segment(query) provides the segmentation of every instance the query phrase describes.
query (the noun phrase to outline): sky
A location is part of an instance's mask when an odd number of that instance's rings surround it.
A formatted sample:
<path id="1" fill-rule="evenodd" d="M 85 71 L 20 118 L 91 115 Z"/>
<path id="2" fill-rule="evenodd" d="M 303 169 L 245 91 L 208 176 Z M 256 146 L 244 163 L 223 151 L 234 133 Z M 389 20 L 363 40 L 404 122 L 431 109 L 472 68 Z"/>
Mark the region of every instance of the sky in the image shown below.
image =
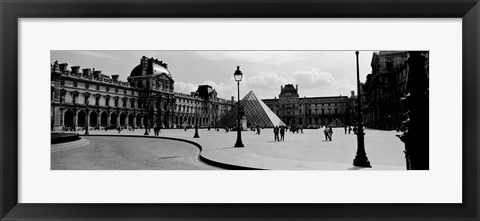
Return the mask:
<path id="1" fill-rule="evenodd" d="M 355 51 L 105 51 L 93 50 L 91 51 L 51 51 L 51 62 L 68 63 L 68 70 L 72 66 L 80 66 L 80 68 L 94 68 L 102 71 L 102 74 L 111 75 L 118 74 L 120 80 L 125 81 L 134 67 L 138 65 L 142 56 L 153 57 L 168 64 L 168 69 L 175 81 L 174 90 L 181 93 L 189 93 L 196 90 L 197 86 L 206 84 L 210 85 L 217 91 L 218 97 L 228 99 L 232 96 L 237 97 L 237 84 L 232 75 L 239 65 L 244 77 L 240 83 L 240 98 L 252 90 L 260 99 L 270 99 L 278 96 L 282 85 L 289 84 L 298 85 L 298 92 L 300 97 L 310 97 L 350 95 L 350 91 L 356 91 L 356 62 Z M 374 51 L 360 51 L 359 58 L 360 80 L 364 82 L 367 74 L 371 73 L 370 62 Z"/>

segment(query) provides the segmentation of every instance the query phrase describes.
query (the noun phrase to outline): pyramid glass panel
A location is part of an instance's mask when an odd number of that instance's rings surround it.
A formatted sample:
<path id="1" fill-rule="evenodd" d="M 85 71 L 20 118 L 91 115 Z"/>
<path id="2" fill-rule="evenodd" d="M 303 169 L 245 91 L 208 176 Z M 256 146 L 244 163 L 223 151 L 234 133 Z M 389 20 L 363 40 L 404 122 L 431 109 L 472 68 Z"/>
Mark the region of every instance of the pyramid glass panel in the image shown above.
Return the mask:
<path id="1" fill-rule="evenodd" d="M 342 127 L 346 126 L 338 119 L 335 119 L 335 120 L 328 125 L 328 126 L 333 127 Z"/>
<path id="2" fill-rule="evenodd" d="M 256 97 L 252 90 L 240 101 L 240 107 L 242 115 L 246 118 L 247 123 L 247 127 L 254 127 L 258 126 L 260 127 L 264 127 L 285 126 L 282 120 L 262 101 Z M 235 127 L 237 120 L 237 112 L 238 108 L 237 104 L 228 112 L 221 118 L 219 122 L 219 126 Z"/>

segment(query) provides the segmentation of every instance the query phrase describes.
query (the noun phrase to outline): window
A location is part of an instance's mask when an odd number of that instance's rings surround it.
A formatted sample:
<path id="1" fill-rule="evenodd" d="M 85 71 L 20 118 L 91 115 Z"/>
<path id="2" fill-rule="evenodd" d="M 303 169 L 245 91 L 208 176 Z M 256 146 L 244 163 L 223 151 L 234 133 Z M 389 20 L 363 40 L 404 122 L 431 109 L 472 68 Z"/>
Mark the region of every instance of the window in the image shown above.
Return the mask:
<path id="1" fill-rule="evenodd" d="M 389 70 L 393 70 L 393 60 L 391 59 L 387 59 L 386 62 L 386 69 Z"/>
<path id="2" fill-rule="evenodd" d="M 97 106 L 99 106 L 100 97 L 96 97 L 95 104 Z"/>
<path id="3" fill-rule="evenodd" d="M 107 97 L 105 100 L 105 106 L 110 106 L 109 101 L 111 100 Z"/>
<path id="4" fill-rule="evenodd" d="M 73 81 L 73 86 L 76 87 L 77 87 L 77 82 L 75 81 Z"/>
<path id="5" fill-rule="evenodd" d="M 61 85 L 65 85 L 65 81 L 62 79 L 60 82 Z"/>
<path id="6" fill-rule="evenodd" d="M 85 83 L 85 88 L 88 89 L 89 89 L 89 84 L 87 83 Z"/>
<path id="7" fill-rule="evenodd" d="M 118 99 L 115 99 L 115 107 L 118 107 Z"/>

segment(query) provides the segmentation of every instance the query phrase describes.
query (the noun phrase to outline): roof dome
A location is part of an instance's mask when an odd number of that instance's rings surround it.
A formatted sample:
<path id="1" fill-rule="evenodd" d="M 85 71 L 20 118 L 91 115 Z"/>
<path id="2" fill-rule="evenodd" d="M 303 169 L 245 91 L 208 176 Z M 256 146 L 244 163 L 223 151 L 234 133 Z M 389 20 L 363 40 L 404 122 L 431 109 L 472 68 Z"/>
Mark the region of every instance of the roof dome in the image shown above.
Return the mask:
<path id="1" fill-rule="evenodd" d="M 150 60 L 147 66 L 147 64 L 143 64 L 144 65 L 148 67 L 146 71 L 142 69 L 142 63 L 133 68 L 130 74 L 130 77 L 135 77 L 144 75 L 141 73 L 145 72 L 145 75 L 160 75 L 164 74 L 171 78 L 171 74 L 169 72 L 165 63 L 158 62 L 155 60 Z"/>
<path id="2" fill-rule="evenodd" d="M 281 94 L 290 92 L 291 93 L 297 93 L 296 89 L 292 86 L 294 85 L 288 84 L 286 85 L 284 85 L 286 86 L 282 88 L 281 93 Z"/>
<path id="3" fill-rule="evenodd" d="M 131 71 L 130 76 L 130 77 L 141 76 L 142 74 L 142 72 L 141 65 L 138 65 Z"/>

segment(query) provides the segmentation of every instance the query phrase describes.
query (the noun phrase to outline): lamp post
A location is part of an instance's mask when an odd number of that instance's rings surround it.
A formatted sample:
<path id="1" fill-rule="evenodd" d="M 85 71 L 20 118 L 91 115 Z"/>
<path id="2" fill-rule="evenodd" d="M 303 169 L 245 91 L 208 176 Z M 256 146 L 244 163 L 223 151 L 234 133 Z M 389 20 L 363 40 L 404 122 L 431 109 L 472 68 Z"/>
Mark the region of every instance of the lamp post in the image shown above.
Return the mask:
<path id="1" fill-rule="evenodd" d="M 196 106 L 195 111 L 195 133 L 193 138 L 200 138 L 198 132 L 198 101 L 199 93 L 198 88 L 194 96 L 195 100 L 195 108 Z"/>
<path id="2" fill-rule="evenodd" d="M 149 108 L 147 110 L 147 116 L 149 113 L 149 109 L 150 103 L 149 105 L 149 100 L 146 100 L 144 106 L 145 108 Z M 148 130 L 148 122 L 147 125 L 144 125 L 145 129 L 145 131 L 144 135 L 149 135 Z"/>
<path id="3" fill-rule="evenodd" d="M 366 155 L 364 143 L 364 136 L 365 134 L 363 130 L 362 116 L 361 109 L 361 97 L 360 88 L 359 67 L 359 63 L 358 59 L 359 53 L 358 51 L 355 52 L 356 56 L 357 80 L 357 125 L 358 129 L 357 134 L 357 151 L 355 159 L 353 160 L 353 164 L 354 166 L 365 167 L 371 167 L 370 163 Z"/>
<path id="4" fill-rule="evenodd" d="M 89 130 L 88 132 L 89 124 L 89 120 L 90 122 L 89 115 L 89 95 L 86 99 L 85 103 L 86 105 L 86 110 L 87 114 L 86 121 L 86 128 L 85 135 L 89 135 Z"/>
<path id="5" fill-rule="evenodd" d="M 239 88 L 239 84 L 242 79 L 243 75 L 243 74 L 240 70 L 238 65 L 237 68 L 237 69 L 234 74 L 234 77 L 237 82 L 237 90 L 238 94 L 237 101 L 238 99 L 237 106 L 237 139 L 235 144 L 234 147 L 244 147 L 244 145 L 241 138 L 241 134 L 240 115 L 240 99 Z"/>

